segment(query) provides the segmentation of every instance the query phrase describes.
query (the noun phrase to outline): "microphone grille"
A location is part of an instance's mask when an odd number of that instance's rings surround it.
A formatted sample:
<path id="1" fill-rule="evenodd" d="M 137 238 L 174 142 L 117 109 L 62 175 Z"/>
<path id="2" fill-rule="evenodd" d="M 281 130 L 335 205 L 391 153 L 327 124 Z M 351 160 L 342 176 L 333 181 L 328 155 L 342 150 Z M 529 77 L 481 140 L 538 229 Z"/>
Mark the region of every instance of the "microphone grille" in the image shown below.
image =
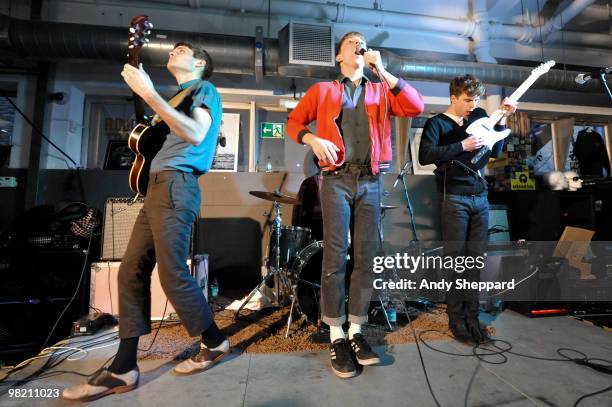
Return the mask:
<path id="1" fill-rule="evenodd" d="M 585 79 L 586 74 L 578 74 L 575 79 L 575 81 L 576 83 L 581 85 L 586 83 L 587 81 L 588 83 L 588 79 Z"/>

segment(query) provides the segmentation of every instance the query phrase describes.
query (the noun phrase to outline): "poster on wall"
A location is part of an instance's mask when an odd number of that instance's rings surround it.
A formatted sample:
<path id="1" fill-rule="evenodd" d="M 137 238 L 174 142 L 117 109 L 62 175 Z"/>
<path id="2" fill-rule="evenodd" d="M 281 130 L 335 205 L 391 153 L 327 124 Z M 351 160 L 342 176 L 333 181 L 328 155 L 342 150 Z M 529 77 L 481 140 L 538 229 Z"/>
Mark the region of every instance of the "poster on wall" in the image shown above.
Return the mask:
<path id="1" fill-rule="evenodd" d="M 214 157 L 211 171 L 226 172 L 237 172 L 238 154 L 239 132 L 240 114 L 236 113 L 223 113 L 219 136 L 219 142 L 217 146 L 217 150 Z"/>

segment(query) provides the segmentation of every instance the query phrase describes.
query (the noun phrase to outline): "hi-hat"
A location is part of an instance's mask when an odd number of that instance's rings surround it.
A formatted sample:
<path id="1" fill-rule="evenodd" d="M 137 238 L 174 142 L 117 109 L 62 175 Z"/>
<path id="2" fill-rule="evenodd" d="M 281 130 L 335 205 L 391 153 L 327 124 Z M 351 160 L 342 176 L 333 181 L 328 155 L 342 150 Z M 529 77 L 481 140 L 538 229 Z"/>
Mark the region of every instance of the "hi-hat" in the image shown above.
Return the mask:
<path id="1" fill-rule="evenodd" d="M 280 203 L 289 204 L 298 204 L 301 202 L 296 198 L 285 195 L 283 195 L 276 191 L 275 192 L 259 191 L 249 191 L 249 194 L 262 199 L 270 201 L 276 201 Z"/>

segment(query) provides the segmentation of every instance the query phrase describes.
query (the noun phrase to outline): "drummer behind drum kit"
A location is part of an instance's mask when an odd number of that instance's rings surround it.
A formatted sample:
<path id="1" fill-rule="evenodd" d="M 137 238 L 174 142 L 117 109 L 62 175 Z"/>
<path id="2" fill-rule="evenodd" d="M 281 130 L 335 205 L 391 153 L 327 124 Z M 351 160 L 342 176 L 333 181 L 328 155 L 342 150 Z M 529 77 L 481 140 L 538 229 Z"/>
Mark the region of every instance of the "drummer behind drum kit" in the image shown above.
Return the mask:
<path id="1" fill-rule="evenodd" d="M 311 241 L 311 229 L 302 227 L 282 225 L 281 204 L 300 204 L 299 199 L 280 194 L 280 192 L 250 191 L 249 193 L 256 197 L 273 202 L 274 216 L 270 223 L 272 226 L 267 259 L 265 263 L 268 271 L 260 284 L 253 289 L 233 315 L 238 318 L 240 312 L 257 292 L 263 295 L 263 289 L 273 277 L 276 289 L 276 305 L 280 306 L 290 299 L 291 304 L 285 336 L 288 336 L 294 308 L 310 322 L 317 323 L 319 316 L 320 263 L 319 267 L 318 280 L 304 280 L 300 274 L 306 267 L 315 255 L 323 250 L 323 241 Z M 311 270 L 312 266 L 306 269 Z"/>
<path id="2" fill-rule="evenodd" d="M 288 204 L 299 205 L 300 201 L 296 198 L 280 194 L 280 192 L 250 191 L 253 196 L 273 202 L 274 212 L 274 219 L 269 222 L 272 226 L 265 264 L 268 271 L 260 284 L 253 289 L 235 312 L 234 318 L 238 319 L 240 312 L 245 306 L 258 292 L 264 296 L 263 288 L 274 278 L 275 294 L 275 306 L 281 306 L 290 300 L 291 304 L 286 327 L 285 337 L 288 337 L 294 309 L 310 323 L 320 325 L 320 287 L 324 242 L 311 239 L 311 229 L 303 227 L 282 225 L 281 204 Z M 397 208 L 397 206 L 381 205 L 382 217 L 386 210 Z M 382 242 L 382 223 L 378 228 Z M 383 306 L 383 313 L 387 316 Z"/>

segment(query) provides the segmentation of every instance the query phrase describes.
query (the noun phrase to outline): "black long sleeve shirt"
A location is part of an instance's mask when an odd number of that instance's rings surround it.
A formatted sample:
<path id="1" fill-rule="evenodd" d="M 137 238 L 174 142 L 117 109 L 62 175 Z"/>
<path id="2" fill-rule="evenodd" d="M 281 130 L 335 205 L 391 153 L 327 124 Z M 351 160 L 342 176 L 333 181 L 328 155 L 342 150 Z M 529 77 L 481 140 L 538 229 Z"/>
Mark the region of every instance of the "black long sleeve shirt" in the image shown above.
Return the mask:
<path id="1" fill-rule="evenodd" d="M 419 148 L 419 161 L 421 165 L 435 164 L 440 171 L 436 170 L 436 180 L 439 192 L 464 195 L 481 193 L 486 191 L 487 187 L 485 180 L 476 172 L 471 173 L 457 164 L 449 164 L 454 160 L 458 160 L 462 154 L 466 154 L 460 141 L 469 136 L 464 130 L 474 121 L 487 116 L 485 111 L 477 107 L 470 115 L 469 119 L 464 121 L 463 125 L 459 126 L 454 120 L 444 114 L 439 114 L 427 120 L 424 127 Z M 498 157 L 503 150 L 504 140 L 495 143 L 491 152 L 491 157 Z M 504 126 L 496 125 L 495 130 L 499 131 L 504 129 Z"/>

